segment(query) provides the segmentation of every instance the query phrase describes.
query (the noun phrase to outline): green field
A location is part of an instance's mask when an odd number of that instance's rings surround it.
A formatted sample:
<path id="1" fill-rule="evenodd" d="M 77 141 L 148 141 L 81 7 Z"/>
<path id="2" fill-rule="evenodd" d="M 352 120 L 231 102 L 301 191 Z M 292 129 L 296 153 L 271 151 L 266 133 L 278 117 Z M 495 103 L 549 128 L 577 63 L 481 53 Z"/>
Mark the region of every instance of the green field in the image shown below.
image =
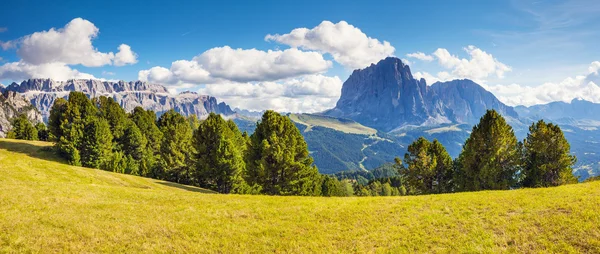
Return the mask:
<path id="1" fill-rule="evenodd" d="M 66 165 L 44 149 L 50 143 L 17 141 L 0 139 L 0 252 L 112 252 L 221 252 L 230 253 L 251 252 L 255 253 L 274 252 L 479 252 L 600 252 L 600 181 L 552 188 L 404 197 L 341 198 L 248 196 L 211 194 L 206 190 L 144 178 Z"/>

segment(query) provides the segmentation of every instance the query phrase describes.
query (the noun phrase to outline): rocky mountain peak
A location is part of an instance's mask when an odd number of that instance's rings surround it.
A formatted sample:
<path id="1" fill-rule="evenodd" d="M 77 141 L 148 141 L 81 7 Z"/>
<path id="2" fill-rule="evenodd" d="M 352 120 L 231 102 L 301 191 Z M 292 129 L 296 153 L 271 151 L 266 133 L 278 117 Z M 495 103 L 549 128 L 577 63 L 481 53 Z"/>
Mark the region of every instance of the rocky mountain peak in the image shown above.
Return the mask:
<path id="1" fill-rule="evenodd" d="M 12 128 L 11 124 L 11 120 L 16 117 L 22 114 L 26 115 L 29 120 L 34 124 L 42 121 L 42 116 L 38 110 L 26 99 L 18 93 L 11 91 L 5 91 L 0 94 L 0 138 L 5 137 L 7 132 Z"/>
<path id="2" fill-rule="evenodd" d="M 484 114 L 487 109 L 497 109 L 502 115 L 518 118 L 517 113 L 510 107 L 502 103 L 492 94 L 471 80 L 458 80 L 434 84 L 428 87 L 424 79 L 416 80 L 412 75 L 409 66 L 404 64 L 400 59 L 393 57 L 388 57 L 366 68 L 354 71 L 343 84 L 341 96 L 334 109 L 328 110 L 322 114 L 337 117 L 348 118 L 370 127 L 384 131 L 388 131 L 408 125 L 437 125 L 447 123 L 474 123 Z"/>

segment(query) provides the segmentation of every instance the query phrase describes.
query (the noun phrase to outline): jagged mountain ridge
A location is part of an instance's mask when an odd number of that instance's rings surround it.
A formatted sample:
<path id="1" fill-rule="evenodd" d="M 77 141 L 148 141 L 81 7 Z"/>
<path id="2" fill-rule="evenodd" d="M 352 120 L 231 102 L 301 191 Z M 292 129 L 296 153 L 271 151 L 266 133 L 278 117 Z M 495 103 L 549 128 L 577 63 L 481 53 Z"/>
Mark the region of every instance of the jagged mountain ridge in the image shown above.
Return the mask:
<path id="1" fill-rule="evenodd" d="M 113 98 L 117 102 L 127 111 L 131 111 L 138 106 L 154 111 L 159 115 L 171 109 L 173 109 L 184 115 L 196 115 L 201 118 L 211 112 L 226 115 L 231 115 L 235 113 L 228 105 L 222 102 L 218 103 L 216 98 L 208 95 L 200 95 L 194 92 L 184 92 L 177 95 L 170 94 L 167 89 L 163 86 L 140 81 L 133 81 L 129 82 L 121 81 L 116 82 L 87 79 L 80 79 L 64 81 L 55 81 L 51 79 L 28 79 L 19 84 L 13 83 L 4 89 L 6 90 L 20 93 L 36 107 L 41 112 L 44 119 L 47 119 L 50 109 L 57 98 L 67 98 L 70 91 L 77 91 L 82 92 L 91 97 L 105 96 Z"/>
<path id="2" fill-rule="evenodd" d="M 518 118 L 518 114 L 510 107 L 502 103 L 492 94 L 471 80 L 457 80 L 434 84 L 429 87 L 424 79 L 417 80 L 413 77 L 409 66 L 404 64 L 399 58 L 389 57 L 364 69 L 355 70 L 343 84 L 341 96 L 335 108 L 324 112 L 323 114 L 335 117 L 348 118 L 370 127 L 387 132 L 396 129 L 411 125 L 422 126 L 433 126 L 452 123 L 476 123 L 487 109 L 496 109 L 503 115 Z"/>
<path id="3" fill-rule="evenodd" d="M 26 99 L 18 93 L 10 91 L 1 91 L 4 89 L 0 88 L 0 138 L 4 138 L 8 132 L 12 128 L 11 121 L 13 118 L 21 114 L 25 114 L 30 121 L 34 124 L 38 123 L 42 121 L 42 116 L 38 110 Z"/>

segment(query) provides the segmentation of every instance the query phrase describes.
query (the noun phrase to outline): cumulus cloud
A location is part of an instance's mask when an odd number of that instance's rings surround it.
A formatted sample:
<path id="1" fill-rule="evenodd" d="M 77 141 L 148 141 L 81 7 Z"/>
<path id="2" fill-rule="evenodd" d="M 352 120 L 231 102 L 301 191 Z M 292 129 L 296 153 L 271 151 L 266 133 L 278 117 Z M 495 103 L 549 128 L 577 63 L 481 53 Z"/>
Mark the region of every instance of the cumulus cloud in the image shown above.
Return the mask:
<path id="1" fill-rule="evenodd" d="M 117 66 L 123 66 L 129 64 L 133 64 L 137 63 L 137 59 L 138 55 L 134 52 L 132 51 L 130 46 L 125 44 L 122 44 L 118 47 L 119 51 L 115 54 L 114 59 L 114 65 Z"/>
<path id="2" fill-rule="evenodd" d="M 588 70 L 591 75 L 592 73 L 598 75 L 598 71 L 600 70 L 600 61 L 595 61 L 593 62 L 592 62 Z"/>
<path id="3" fill-rule="evenodd" d="M 63 63 L 69 65 L 81 64 L 87 67 L 97 67 L 112 64 L 119 66 L 137 62 L 137 55 L 131 51 L 131 48 L 125 44 L 121 44 L 116 55 L 112 52 L 101 52 L 92 45 L 92 41 L 97 37 L 99 30 L 93 23 L 87 20 L 79 18 L 75 18 L 63 27 L 58 29 L 52 28 L 46 31 L 37 32 L 23 37 L 19 39 L 3 43 L 2 47 L 6 49 L 13 47 L 18 47 L 17 53 L 24 62 L 35 65 L 51 63 Z"/>
<path id="4" fill-rule="evenodd" d="M 257 82 L 252 83 L 248 82 L 243 83 L 231 82 L 216 84 L 209 84 L 204 88 L 200 89 L 199 93 L 210 94 L 224 101 L 233 107 L 259 111 L 269 109 L 285 112 L 318 112 L 334 107 L 341 93 L 342 81 L 338 76 L 330 77 L 319 74 L 315 74 L 282 80 L 275 82 L 271 81 Z"/>
<path id="5" fill-rule="evenodd" d="M 70 79 L 95 79 L 94 75 L 80 72 L 62 63 L 48 63 L 37 65 L 30 64 L 23 61 L 13 62 L 0 66 L 0 79 L 16 80 L 20 80 L 32 78 L 49 78 L 62 81 Z"/>
<path id="6" fill-rule="evenodd" d="M 488 53 L 474 46 L 470 45 L 463 49 L 470 55 L 469 59 L 459 57 L 450 53 L 447 49 L 439 48 L 430 55 L 419 52 L 414 53 L 409 55 L 414 58 L 426 61 L 431 57 L 431 60 L 437 59 L 438 64 L 443 68 L 449 70 L 438 72 L 435 76 L 426 72 L 422 72 L 414 75 L 425 78 L 428 84 L 432 84 L 438 81 L 446 81 L 454 79 L 470 79 L 480 83 L 485 83 L 490 76 L 499 78 L 503 78 L 505 73 L 512 71 L 511 67 L 501 62 Z"/>
<path id="7" fill-rule="evenodd" d="M 273 41 L 293 47 L 297 47 L 308 50 L 316 50 L 323 53 L 327 53 L 333 56 L 334 60 L 339 63 L 348 68 L 354 69 L 363 68 L 384 58 L 393 55 L 395 49 L 389 42 L 385 41 L 381 42 L 374 38 L 369 37 L 358 28 L 343 21 L 334 24 L 329 21 L 324 21 L 317 26 L 311 29 L 305 28 L 299 28 L 293 29 L 289 34 L 270 34 L 265 37 L 265 41 Z"/>
<path id="8" fill-rule="evenodd" d="M 273 50 L 263 51 L 255 49 L 235 49 L 225 46 L 210 49 L 190 60 L 179 60 L 172 63 L 169 69 L 157 66 L 147 70 L 142 70 L 137 74 L 140 80 L 171 85 L 179 85 L 185 83 L 203 84 L 208 83 L 239 82 L 237 83 L 263 81 L 271 81 L 304 75 L 325 72 L 332 65 L 331 61 L 327 61 L 318 52 L 307 52 L 292 48 L 284 50 Z"/>
<path id="9" fill-rule="evenodd" d="M 500 100 L 509 105 L 523 105 L 528 106 L 538 104 L 544 104 L 556 101 L 570 102 L 574 99 L 582 99 L 596 103 L 600 103 L 600 76 L 598 73 L 599 62 L 592 62 L 588 70 L 590 72 L 586 75 L 582 75 L 573 77 L 569 77 L 559 82 L 550 82 L 542 84 L 538 86 L 525 86 L 517 84 L 501 85 L 484 85 L 484 87 L 496 95 Z"/>
<path id="10" fill-rule="evenodd" d="M 117 54 L 110 52 L 101 52 L 93 46 L 92 41 L 98 36 L 99 30 L 92 22 L 76 17 L 62 28 L 51 28 L 46 31 L 37 32 L 8 42 L 0 42 L 0 46 L 4 49 L 17 48 L 17 54 L 21 59 L 17 62 L 8 63 L 0 66 L 0 79 L 10 79 L 15 80 L 33 78 L 50 78 L 61 80 L 80 78 L 94 78 L 93 75 L 80 72 L 69 65 L 82 65 L 88 67 L 96 67 L 110 65 L 122 66 L 128 64 L 133 64 L 137 62 L 137 54 L 132 51 L 130 46 L 123 44 L 119 45 Z"/>
<path id="11" fill-rule="evenodd" d="M 429 62 L 434 60 L 433 56 L 425 54 L 426 53 L 420 52 L 416 52 L 414 53 L 410 53 L 406 55 L 407 57 L 414 58 L 424 61 L 428 61 Z"/>

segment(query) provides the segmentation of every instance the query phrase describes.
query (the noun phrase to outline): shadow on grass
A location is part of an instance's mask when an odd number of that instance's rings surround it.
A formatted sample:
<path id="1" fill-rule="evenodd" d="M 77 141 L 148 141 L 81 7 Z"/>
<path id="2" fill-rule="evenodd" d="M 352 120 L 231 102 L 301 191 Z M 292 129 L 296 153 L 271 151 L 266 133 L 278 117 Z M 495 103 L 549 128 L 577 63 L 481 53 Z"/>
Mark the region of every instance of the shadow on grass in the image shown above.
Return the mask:
<path id="1" fill-rule="evenodd" d="M 201 193 L 210 194 L 216 194 L 216 192 L 210 190 L 204 189 L 197 187 L 189 186 L 171 182 L 168 182 L 156 181 L 156 183 L 170 187 L 182 189 L 188 191 Z"/>
<path id="2" fill-rule="evenodd" d="M 49 161 L 57 162 L 67 164 L 67 161 L 59 157 L 56 154 L 53 146 L 38 145 L 15 140 L 0 139 L 0 149 L 4 149 L 8 151 L 18 153 L 25 154 L 31 157 Z"/>

